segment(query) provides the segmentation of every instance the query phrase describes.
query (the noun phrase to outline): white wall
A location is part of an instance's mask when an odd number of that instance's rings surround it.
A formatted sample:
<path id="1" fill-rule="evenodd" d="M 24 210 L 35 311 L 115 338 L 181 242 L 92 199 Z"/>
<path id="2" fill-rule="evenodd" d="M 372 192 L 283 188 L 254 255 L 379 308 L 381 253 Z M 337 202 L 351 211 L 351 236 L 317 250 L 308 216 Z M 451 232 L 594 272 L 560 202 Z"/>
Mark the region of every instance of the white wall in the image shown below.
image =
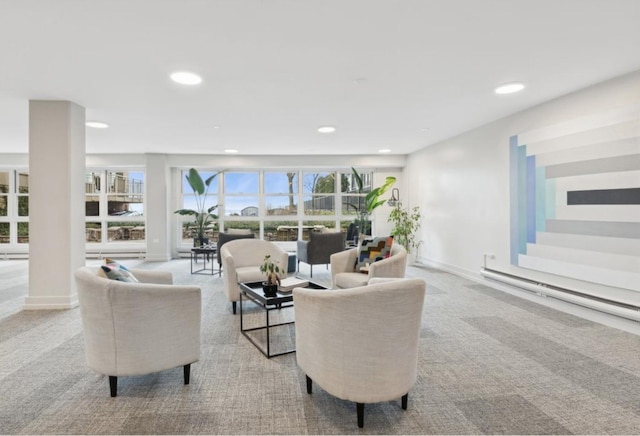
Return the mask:
<path id="1" fill-rule="evenodd" d="M 426 148 L 409 156 L 404 176 L 405 182 L 411 187 L 408 206 L 420 205 L 423 219 L 420 237 L 423 241 L 418 253 L 418 261 L 436 265 L 457 273 L 477 278 L 482 265 L 484 252 L 494 254 L 496 259 L 488 262 L 490 268 L 562 286 L 576 289 L 634 304 L 640 304 L 640 297 L 637 292 L 594 284 L 510 266 L 509 151 L 509 137 L 515 134 L 640 102 L 640 71 L 584 89 L 473 130 L 454 138 Z M 535 92 L 534 87 L 524 92 Z"/>

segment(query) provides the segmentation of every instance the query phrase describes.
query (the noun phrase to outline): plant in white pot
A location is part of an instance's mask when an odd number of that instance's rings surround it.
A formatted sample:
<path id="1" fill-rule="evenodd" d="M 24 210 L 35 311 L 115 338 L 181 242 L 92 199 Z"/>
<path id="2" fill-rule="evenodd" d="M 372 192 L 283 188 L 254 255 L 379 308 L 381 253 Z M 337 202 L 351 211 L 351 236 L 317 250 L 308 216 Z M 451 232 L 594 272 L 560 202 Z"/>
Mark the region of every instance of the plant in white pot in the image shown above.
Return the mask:
<path id="1" fill-rule="evenodd" d="M 193 224 L 194 228 L 194 246 L 200 246 L 208 242 L 205 233 L 208 227 L 214 223 L 219 217 L 212 212 L 219 206 L 217 205 L 206 207 L 208 191 L 212 182 L 221 172 L 216 173 L 204 180 L 196 169 L 191 168 L 185 177 L 189 185 L 193 191 L 196 205 L 196 209 L 180 209 L 173 212 L 185 216 L 194 216 Z"/>

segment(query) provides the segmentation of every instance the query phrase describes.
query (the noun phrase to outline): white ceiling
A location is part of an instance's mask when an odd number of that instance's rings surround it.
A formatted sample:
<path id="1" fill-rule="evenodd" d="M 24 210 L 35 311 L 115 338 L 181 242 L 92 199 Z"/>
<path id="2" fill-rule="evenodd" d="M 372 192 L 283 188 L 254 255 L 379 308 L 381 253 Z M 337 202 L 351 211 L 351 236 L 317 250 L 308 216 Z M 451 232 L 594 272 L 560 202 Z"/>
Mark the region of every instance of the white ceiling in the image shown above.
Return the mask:
<path id="1" fill-rule="evenodd" d="M 245 154 L 369 154 L 386 147 L 396 154 L 405 154 L 524 109 L 603 80 L 640 69 L 640 0 L 33 0 L 0 0 L 0 153 L 28 152 L 28 99 L 71 100 L 86 108 L 87 118 L 108 122 L 110 129 L 87 129 L 87 153 L 222 153 L 225 148 L 234 148 Z M 170 72 L 186 69 L 200 74 L 205 82 L 189 89 L 169 81 Z M 493 95 L 495 85 L 518 80 L 528 85 L 522 93 L 506 96 Z M 335 125 L 337 132 L 322 135 L 315 130 L 322 125 Z"/>

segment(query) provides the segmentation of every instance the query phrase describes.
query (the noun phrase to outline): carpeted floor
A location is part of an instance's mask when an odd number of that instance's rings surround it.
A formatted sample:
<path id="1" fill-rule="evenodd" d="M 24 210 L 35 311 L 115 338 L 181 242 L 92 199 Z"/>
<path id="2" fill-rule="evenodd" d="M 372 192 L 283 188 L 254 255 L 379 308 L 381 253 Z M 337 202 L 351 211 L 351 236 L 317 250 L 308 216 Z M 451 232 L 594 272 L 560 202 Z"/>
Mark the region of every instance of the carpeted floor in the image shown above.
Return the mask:
<path id="1" fill-rule="evenodd" d="M 640 430 L 640 337 L 563 313 L 448 273 L 427 268 L 409 267 L 408 276 L 425 278 L 428 284 L 420 342 L 419 377 L 409 396 L 409 410 L 402 411 L 399 400 L 365 406 L 365 429 L 357 429 L 355 404 L 333 398 L 316 385 L 312 395 L 307 395 L 303 375 L 296 365 L 295 353 L 268 360 L 239 333 L 239 317 L 232 315 L 218 276 L 189 275 L 189 260 L 178 260 L 166 263 L 141 263 L 140 268 L 173 270 L 176 283 L 199 284 L 203 290 L 203 311 L 201 360 L 192 366 L 191 385 L 183 385 L 181 368 L 145 376 L 119 378 L 118 398 L 109 397 L 107 378 L 86 368 L 79 310 L 22 312 L 15 307 L 25 301 L 19 293 L 26 292 L 27 262 L 0 263 L 0 433 L 5 434 L 637 434 Z M 331 278 L 323 266 L 314 268 L 314 278 L 325 283 Z M 290 330 L 284 328 L 276 339 L 283 347 L 292 341 Z M 252 310 L 250 322 L 258 322 L 261 314 Z M 133 267 L 141 261 L 124 261 Z M 291 308 L 282 317 L 292 317 Z"/>

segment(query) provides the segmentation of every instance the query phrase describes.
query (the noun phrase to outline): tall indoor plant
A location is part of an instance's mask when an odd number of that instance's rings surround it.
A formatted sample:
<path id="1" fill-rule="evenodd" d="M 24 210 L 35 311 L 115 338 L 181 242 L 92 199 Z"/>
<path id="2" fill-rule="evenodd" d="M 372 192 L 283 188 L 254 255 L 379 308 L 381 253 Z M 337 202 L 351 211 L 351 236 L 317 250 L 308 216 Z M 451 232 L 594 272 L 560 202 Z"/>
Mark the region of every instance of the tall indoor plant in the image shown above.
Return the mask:
<path id="1" fill-rule="evenodd" d="M 407 252 L 410 253 L 414 249 L 418 248 L 422 241 L 416 241 L 416 234 L 421 224 L 421 216 L 419 207 L 415 206 L 410 210 L 402 207 L 400 202 L 397 207 L 392 210 L 388 219 L 394 226 L 391 233 L 394 237 L 394 241 L 406 248 Z"/>
<path id="2" fill-rule="evenodd" d="M 180 209 L 174 212 L 183 215 L 193 216 L 194 220 L 193 224 L 195 228 L 195 245 L 200 246 L 209 241 L 204 237 L 206 229 L 219 217 L 212 213 L 219 205 L 206 206 L 208 191 L 212 182 L 220 172 L 216 173 L 204 180 L 196 169 L 191 168 L 185 177 L 189 185 L 193 191 L 196 204 L 196 209 Z"/>
<path id="3" fill-rule="evenodd" d="M 392 176 L 387 176 L 384 184 L 368 192 L 364 198 L 364 205 L 362 202 L 362 197 L 358 198 L 358 205 L 348 204 L 356 209 L 357 217 L 355 222 L 358 227 L 359 234 L 370 234 L 371 230 L 370 225 L 370 217 L 374 210 L 385 203 L 385 200 L 380 198 L 396 181 L 396 178 Z M 358 193 L 362 194 L 364 190 L 364 186 L 362 178 L 356 169 L 352 167 L 352 174 L 358 188 Z"/>

